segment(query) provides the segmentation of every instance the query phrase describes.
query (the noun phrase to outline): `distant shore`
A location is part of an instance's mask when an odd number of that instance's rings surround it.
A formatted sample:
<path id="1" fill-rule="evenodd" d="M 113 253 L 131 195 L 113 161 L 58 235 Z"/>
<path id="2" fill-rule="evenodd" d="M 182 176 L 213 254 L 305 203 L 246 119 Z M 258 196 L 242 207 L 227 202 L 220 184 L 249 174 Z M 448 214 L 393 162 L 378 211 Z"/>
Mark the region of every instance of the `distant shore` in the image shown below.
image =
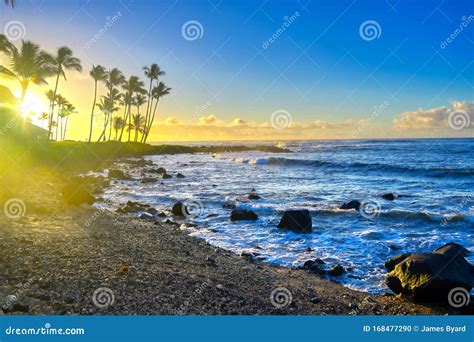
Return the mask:
<path id="1" fill-rule="evenodd" d="M 2 265 L 0 296 L 4 302 L 0 314 L 116 314 L 120 315 L 135 314 L 171 315 L 194 314 L 215 315 L 219 314 L 272 315 L 288 314 L 303 315 L 340 315 L 377 314 L 400 315 L 457 313 L 448 308 L 419 305 L 392 296 L 374 295 L 353 290 L 300 269 L 292 269 L 274 266 L 209 245 L 205 241 L 189 236 L 175 223 L 158 223 L 107 210 L 97 210 L 87 205 L 75 206 L 65 204 L 60 192 L 72 171 L 65 172 L 61 167 L 44 166 L 22 167 L 2 176 L 1 203 L 12 198 L 20 199 L 24 204 L 24 211 L 17 217 L 0 216 L 1 235 L 0 246 Z M 205 151 L 207 148 L 186 148 L 190 151 Z M 214 147 L 208 151 L 218 152 Z M 151 147 L 155 151 L 161 147 Z"/>

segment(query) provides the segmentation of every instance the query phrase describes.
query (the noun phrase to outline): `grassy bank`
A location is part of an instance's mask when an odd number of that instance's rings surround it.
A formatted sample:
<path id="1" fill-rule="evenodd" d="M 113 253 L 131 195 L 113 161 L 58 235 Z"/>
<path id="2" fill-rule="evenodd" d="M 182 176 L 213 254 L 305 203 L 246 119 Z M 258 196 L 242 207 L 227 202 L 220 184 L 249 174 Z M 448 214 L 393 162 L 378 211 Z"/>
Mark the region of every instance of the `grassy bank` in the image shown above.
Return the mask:
<path id="1" fill-rule="evenodd" d="M 0 170 L 9 168 L 12 163 L 24 166 L 39 165 L 52 166 L 60 169 L 71 170 L 77 170 L 94 168 L 105 165 L 109 162 L 118 158 L 129 157 L 138 157 L 146 155 L 190 153 L 213 153 L 236 152 L 255 151 L 272 152 L 277 153 L 290 151 L 274 146 L 194 146 L 172 145 L 157 145 L 143 144 L 131 142 L 115 142 L 115 141 L 96 143 L 91 143 L 72 141 L 57 142 L 51 141 L 18 142 L 13 140 L 4 139 L 0 141 L 0 157 L 2 161 Z"/>

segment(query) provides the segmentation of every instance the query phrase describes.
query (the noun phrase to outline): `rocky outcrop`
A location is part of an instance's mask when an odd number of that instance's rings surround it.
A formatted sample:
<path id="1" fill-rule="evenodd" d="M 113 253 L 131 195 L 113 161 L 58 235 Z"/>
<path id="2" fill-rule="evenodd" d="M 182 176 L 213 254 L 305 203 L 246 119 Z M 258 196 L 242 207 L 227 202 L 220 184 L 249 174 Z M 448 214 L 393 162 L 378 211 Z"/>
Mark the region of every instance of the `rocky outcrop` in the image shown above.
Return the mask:
<path id="1" fill-rule="evenodd" d="M 67 204 L 74 205 L 88 204 L 92 204 L 96 201 L 95 197 L 91 195 L 87 188 L 86 184 L 82 183 L 69 182 L 63 187 L 62 191 L 62 195 L 64 200 Z"/>
<path id="2" fill-rule="evenodd" d="M 176 176 L 176 178 L 185 178 L 185 176 L 183 174 L 179 173 L 177 173 Z"/>
<path id="3" fill-rule="evenodd" d="M 385 194 L 384 194 L 381 196 L 383 199 L 392 201 L 396 199 L 394 198 L 398 197 L 392 193 L 387 193 Z"/>
<path id="4" fill-rule="evenodd" d="M 417 301 L 437 301 L 446 302 L 450 291 L 456 287 L 460 287 L 470 291 L 474 285 L 474 266 L 469 263 L 464 257 L 468 251 L 460 245 L 453 243 L 449 243 L 436 250 L 432 253 L 412 254 L 407 253 L 396 256 L 388 260 L 385 265 L 389 273 L 385 276 L 387 285 L 393 292 L 410 297 Z"/>
<path id="5" fill-rule="evenodd" d="M 310 214 L 308 210 L 289 210 L 285 211 L 278 225 L 278 228 L 283 228 L 291 230 L 297 233 L 312 233 L 312 220 Z"/>
<path id="6" fill-rule="evenodd" d="M 113 178 L 121 180 L 132 180 L 132 178 L 128 175 L 123 172 L 123 171 L 116 169 L 110 169 L 108 173 L 108 178 Z"/>
<path id="7" fill-rule="evenodd" d="M 158 179 L 153 177 L 144 177 L 143 179 L 142 177 L 141 183 L 154 183 L 158 181 Z"/>
<path id="8" fill-rule="evenodd" d="M 244 209 L 234 209 L 233 211 L 232 209 L 231 215 L 230 217 L 231 221 L 250 220 L 257 220 L 258 218 L 257 213 L 256 215 L 253 211 Z"/>
<path id="9" fill-rule="evenodd" d="M 148 172 L 153 173 L 159 174 L 163 175 L 161 174 L 166 174 L 167 172 L 165 168 L 161 167 L 154 169 L 149 169 Z"/>

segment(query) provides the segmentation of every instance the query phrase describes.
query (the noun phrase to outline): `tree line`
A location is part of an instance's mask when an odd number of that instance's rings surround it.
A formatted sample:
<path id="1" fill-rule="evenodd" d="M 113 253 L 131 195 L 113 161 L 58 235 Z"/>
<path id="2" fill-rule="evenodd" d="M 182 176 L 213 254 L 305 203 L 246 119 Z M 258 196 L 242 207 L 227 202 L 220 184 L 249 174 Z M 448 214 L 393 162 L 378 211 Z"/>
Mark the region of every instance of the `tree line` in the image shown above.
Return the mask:
<path id="1" fill-rule="evenodd" d="M 144 74 L 148 81 L 147 88 L 142 80 L 137 76 L 132 76 L 128 78 L 117 68 L 107 69 L 100 65 L 93 65 L 89 73 L 93 81 L 94 89 L 90 119 L 88 141 L 91 142 L 94 125 L 94 118 L 97 114 L 96 108 L 100 111 L 104 118 L 104 122 L 100 129 L 100 135 L 97 141 L 124 140 L 146 143 L 154 122 L 159 101 L 164 96 L 169 94 L 171 89 L 159 80 L 166 73 L 155 63 L 150 66 L 143 67 Z M 0 50 L 9 60 L 9 66 L 0 65 L 0 75 L 19 82 L 21 89 L 20 102 L 23 102 L 30 84 L 47 85 L 49 79 L 53 79 L 54 87 L 45 93 L 49 103 L 49 113 L 41 113 L 39 118 L 43 125 L 46 120 L 50 139 L 64 140 L 67 132 L 69 117 L 77 112 L 76 107 L 59 93 L 60 80 L 67 81 L 66 73 L 70 71 L 82 72 L 83 68 L 79 59 L 73 55 L 72 50 L 65 46 L 58 48 L 54 54 L 43 51 L 40 46 L 30 41 L 21 41 L 18 47 L 11 43 L 5 35 L 0 34 Z M 98 95 L 98 83 L 104 83 L 106 90 L 105 94 Z M 122 116 L 118 113 L 122 109 Z"/>

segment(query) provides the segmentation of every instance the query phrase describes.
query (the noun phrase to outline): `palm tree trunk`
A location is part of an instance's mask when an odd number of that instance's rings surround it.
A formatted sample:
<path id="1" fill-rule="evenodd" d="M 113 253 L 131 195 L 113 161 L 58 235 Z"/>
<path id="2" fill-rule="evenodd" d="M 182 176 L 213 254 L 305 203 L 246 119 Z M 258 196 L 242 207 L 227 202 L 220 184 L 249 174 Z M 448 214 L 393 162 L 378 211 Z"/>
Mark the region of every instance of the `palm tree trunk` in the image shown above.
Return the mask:
<path id="1" fill-rule="evenodd" d="M 65 140 L 68 124 L 69 114 L 66 118 L 64 130 L 63 137 L 63 140 L 62 138 L 63 142 Z"/>
<path id="2" fill-rule="evenodd" d="M 52 126 L 51 126 L 53 119 L 54 110 L 56 94 L 57 94 L 57 90 L 59 81 L 60 73 L 58 72 L 55 84 L 55 86 L 53 98 L 51 105 L 50 114 L 50 127 L 49 132 L 50 136 L 52 132 Z"/>
<path id="3" fill-rule="evenodd" d="M 100 136 L 97 141 L 98 142 L 100 142 L 103 138 L 105 135 L 106 130 L 107 126 L 108 116 L 106 113 L 105 116 L 104 126 Z"/>
<path id="4" fill-rule="evenodd" d="M 153 123 L 155 116 L 157 107 L 159 100 L 157 97 L 156 101 L 155 106 L 153 110 L 153 116 L 151 118 L 150 122 L 148 126 L 145 127 L 147 127 L 146 134 L 144 136 L 143 143 L 146 143 L 146 141 L 151 130 L 151 127 Z"/>
<path id="5" fill-rule="evenodd" d="M 129 104 L 127 104 L 125 108 L 126 108 L 124 119 L 124 126 L 122 127 L 119 139 L 120 143 L 122 140 L 123 133 L 126 126 L 126 124 L 129 114 L 131 105 Z"/>
<path id="6" fill-rule="evenodd" d="M 147 106 L 145 118 L 145 125 L 146 125 L 148 118 L 149 115 L 150 101 L 152 97 L 152 95 L 151 97 L 152 87 L 153 79 L 150 79 L 149 89 L 147 102 Z"/>
<path id="7" fill-rule="evenodd" d="M 91 142 L 93 125 L 94 112 L 96 104 L 97 92 L 97 80 L 95 80 L 95 84 L 94 97 L 93 104 L 91 112 L 90 129 L 88 142 L 90 143 Z"/>

